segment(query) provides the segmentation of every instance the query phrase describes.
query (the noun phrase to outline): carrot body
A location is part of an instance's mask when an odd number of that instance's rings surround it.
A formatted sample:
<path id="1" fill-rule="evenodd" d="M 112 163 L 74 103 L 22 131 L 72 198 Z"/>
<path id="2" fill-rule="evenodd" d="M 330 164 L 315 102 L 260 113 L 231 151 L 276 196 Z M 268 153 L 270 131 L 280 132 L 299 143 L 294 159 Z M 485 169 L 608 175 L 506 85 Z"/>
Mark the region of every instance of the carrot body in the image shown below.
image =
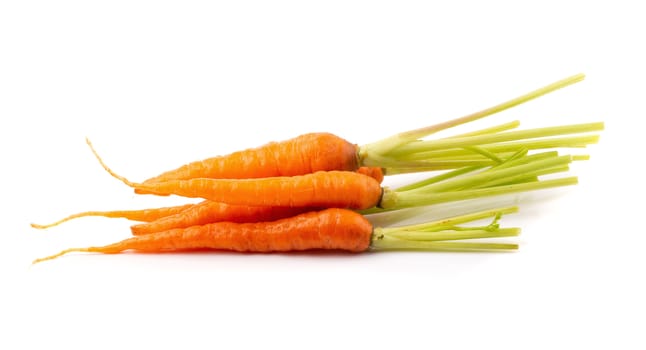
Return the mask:
<path id="1" fill-rule="evenodd" d="M 147 180 L 144 182 L 156 182 L 174 180 L 200 178 L 215 178 L 238 179 L 302 175 L 319 171 L 336 170 L 355 171 L 358 167 L 358 147 L 341 138 L 329 133 L 309 133 L 281 142 L 272 142 L 260 147 L 236 152 L 224 156 L 220 156 L 190 163 Z"/>
<path id="2" fill-rule="evenodd" d="M 373 178 L 379 182 L 380 183 L 382 183 L 384 178 L 384 170 L 380 167 L 360 167 L 355 171 L 362 174 Z"/>
<path id="3" fill-rule="evenodd" d="M 160 194 L 173 194 L 187 197 L 208 199 L 212 201 L 238 205 L 261 206 L 298 207 L 330 207 L 360 209 L 365 209 L 373 207 L 379 204 L 382 192 L 379 182 L 368 176 L 354 172 L 338 171 L 320 172 L 305 175 L 289 177 L 278 177 L 255 179 L 208 179 L 202 178 L 186 180 L 174 180 L 144 184 L 133 183 L 121 178 L 125 183 L 133 187 Z"/>
<path id="4" fill-rule="evenodd" d="M 164 231 L 177 228 L 184 228 L 192 226 L 208 224 L 225 221 L 240 223 L 272 221 L 289 217 L 306 212 L 311 211 L 311 208 L 303 207 L 281 207 L 259 206 L 231 205 L 207 200 L 194 205 L 189 209 L 177 214 L 164 217 L 148 223 L 140 224 L 131 226 L 132 234 L 137 235 L 150 234 L 156 232 Z"/>
<path id="5" fill-rule="evenodd" d="M 130 238 L 120 242 L 100 247 L 78 248 L 69 249 L 52 256 L 36 260 L 35 262 L 49 260 L 73 251 L 85 252 L 118 253 L 128 250 L 135 250 L 143 252 L 162 252 L 207 249 L 229 250 L 243 252 L 282 252 L 318 249 L 343 250 L 353 252 L 366 251 L 370 245 L 373 228 L 372 224 L 360 214 L 349 210 L 333 208 L 320 211 L 306 213 L 272 222 L 242 223 L 221 222 L 205 225 L 159 232 Z"/>

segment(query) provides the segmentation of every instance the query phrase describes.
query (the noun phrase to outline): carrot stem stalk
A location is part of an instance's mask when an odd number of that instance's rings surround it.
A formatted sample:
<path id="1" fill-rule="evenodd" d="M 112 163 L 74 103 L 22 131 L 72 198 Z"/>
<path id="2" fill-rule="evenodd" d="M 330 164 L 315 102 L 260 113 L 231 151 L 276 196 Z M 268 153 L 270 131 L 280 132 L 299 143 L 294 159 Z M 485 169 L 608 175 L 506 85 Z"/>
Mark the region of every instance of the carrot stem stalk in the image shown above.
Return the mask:
<path id="1" fill-rule="evenodd" d="M 512 131 L 494 134 L 479 135 L 459 138 L 450 138 L 417 142 L 405 145 L 392 150 L 389 154 L 394 156 L 447 149 L 459 148 L 463 148 L 467 146 L 474 146 L 529 139 L 577 133 L 584 133 L 604 130 L 604 123 L 600 122 L 591 123 L 540 128 L 525 130 Z"/>
<path id="2" fill-rule="evenodd" d="M 383 228 L 375 228 L 371 245 L 371 249 L 376 250 L 469 250 L 512 250 L 517 249 L 517 245 L 508 243 L 476 242 L 454 242 L 460 240 L 509 237 L 520 235 L 520 228 L 500 228 L 498 221 L 503 215 L 517 212 L 519 207 L 513 206 L 481 211 L 426 223 L 395 227 Z M 486 226 L 471 227 L 458 225 L 465 223 L 493 217 L 493 222 Z"/>
<path id="3" fill-rule="evenodd" d="M 465 116 L 423 128 L 402 132 L 377 142 L 360 147 L 360 159 L 368 160 L 375 155 L 383 155 L 396 148 L 405 144 L 430 135 L 443 130 L 467 123 L 495 114 L 562 88 L 581 81 L 585 78 L 585 74 L 576 74 L 533 91 L 505 102 Z"/>

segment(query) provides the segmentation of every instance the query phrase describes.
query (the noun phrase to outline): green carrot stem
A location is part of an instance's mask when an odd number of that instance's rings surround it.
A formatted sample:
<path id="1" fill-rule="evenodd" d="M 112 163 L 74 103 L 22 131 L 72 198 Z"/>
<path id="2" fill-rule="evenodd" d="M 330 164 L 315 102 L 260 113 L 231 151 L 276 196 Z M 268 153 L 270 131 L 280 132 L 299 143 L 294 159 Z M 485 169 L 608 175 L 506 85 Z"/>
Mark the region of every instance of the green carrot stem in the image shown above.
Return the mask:
<path id="1" fill-rule="evenodd" d="M 488 134 L 492 134 L 510 130 L 516 128 L 520 125 L 520 121 L 516 120 L 516 121 L 509 122 L 483 129 L 462 134 L 455 135 L 448 138 L 455 138 L 475 136 Z"/>
<path id="2" fill-rule="evenodd" d="M 417 241 L 438 241 L 457 240 L 476 239 L 493 238 L 519 236 L 520 232 L 520 228 L 506 228 L 504 229 L 499 229 L 495 231 L 491 231 L 479 229 L 465 230 L 445 230 L 436 232 L 418 231 L 402 231 L 391 234 L 393 237 L 406 240 Z"/>
<path id="3" fill-rule="evenodd" d="M 449 192 L 433 193 L 426 193 L 417 191 L 400 193 L 393 191 L 385 191 L 379 206 L 385 209 L 398 209 L 411 207 L 428 205 L 472 199 L 538 190 L 577 184 L 578 180 L 575 176 L 574 177 L 545 180 L 536 182 L 515 184 L 484 188 L 463 190 Z"/>
<path id="4" fill-rule="evenodd" d="M 389 234 L 397 232 L 411 230 L 409 231 L 432 230 L 441 230 L 445 228 L 492 217 L 495 217 L 518 212 L 518 206 L 510 206 L 506 207 L 485 210 L 461 215 L 430 222 L 396 227 L 382 228 L 381 227 L 380 232 L 385 234 Z"/>
<path id="5" fill-rule="evenodd" d="M 567 164 L 571 162 L 571 156 L 565 154 L 564 156 L 552 157 L 514 166 L 499 169 L 493 168 L 487 170 L 473 175 L 455 178 L 442 182 L 428 185 L 417 189 L 416 192 L 441 192 L 457 190 L 465 188 L 469 188 L 490 181 L 514 177 L 520 174 L 527 174 L 542 169 Z"/>
<path id="6" fill-rule="evenodd" d="M 387 153 L 391 150 L 404 144 L 440 131 L 477 120 L 500 112 L 544 95 L 559 89 L 583 80 L 585 78 L 584 74 L 578 74 L 561 80 L 505 102 L 472 114 L 467 115 L 459 118 L 447 121 L 434 125 L 397 134 L 377 142 L 370 144 L 361 147 L 360 158 L 364 159 L 368 157 L 370 153 L 381 154 Z"/>
<path id="7" fill-rule="evenodd" d="M 433 251 L 488 251 L 511 250 L 518 250 L 518 244 L 506 243 L 488 243 L 441 241 L 439 242 L 415 241 L 399 239 L 394 237 L 386 236 L 379 238 L 375 237 L 372 242 L 371 247 L 372 250 L 410 250 Z"/>
<path id="8" fill-rule="evenodd" d="M 397 192 L 402 192 L 412 190 L 432 184 L 447 180 L 462 175 L 484 168 L 481 166 L 469 166 L 461 168 L 439 175 L 431 177 L 430 178 L 397 188 Z"/>
<path id="9" fill-rule="evenodd" d="M 479 145 L 478 147 L 492 153 L 500 155 L 508 152 L 515 152 L 519 149 L 536 150 L 540 149 L 561 148 L 584 148 L 588 145 L 597 143 L 599 140 L 599 135 L 584 135 L 582 136 L 556 138 L 549 138 L 537 140 L 522 141 L 488 144 Z M 441 161 L 443 157 L 458 160 L 474 156 L 473 152 L 462 148 L 419 152 L 412 153 L 402 157 L 401 160 L 428 160 Z"/>
<path id="10" fill-rule="evenodd" d="M 501 178 L 495 179 L 478 184 L 475 186 L 469 187 L 475 189 L 480 188 L 484 188 L 509 184 L 523 183 L 528 182 L 537 181 L 539 176 L 547 175 L 556 173 L 561 172 L 565 172 L 569 170 L 569 166 L 566 164 L 564 165 L 559 165 L 551 167 L 541 168 L 537 169 L 533 171 L 529 171 L 525 173 L 520 173 L 512 176 Z"/>
<path id="11" fill-rule="evenodd" d="M 414 153 L 425 152 L 437 150 L 443 150 L 455 148 L 463 148 L 469 146 L 476 146 L 502 142 L 513 141 L 568 134 L 591 132 L 603 130 L 604 125 L 601 121 L 596 123 L 591 123 L 550 127 L 490 134 L 458 138 L 451 138 L 417 142 L 408 144 L 400 147 L 389 152 L 388 155 L 395 157 L 408 155 Z"/>

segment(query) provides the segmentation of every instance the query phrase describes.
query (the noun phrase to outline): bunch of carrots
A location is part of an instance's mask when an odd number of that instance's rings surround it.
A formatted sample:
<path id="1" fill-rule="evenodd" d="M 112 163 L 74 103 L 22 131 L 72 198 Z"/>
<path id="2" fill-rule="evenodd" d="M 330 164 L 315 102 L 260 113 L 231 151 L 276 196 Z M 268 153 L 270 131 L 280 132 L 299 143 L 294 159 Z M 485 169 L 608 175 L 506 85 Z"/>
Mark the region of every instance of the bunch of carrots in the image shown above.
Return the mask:
<path id="1" fill-rule="evenodd" d="M 131 227 L 133 237 L 105 246 L 69 249 L 34 262 L 49 260 L 71 252 L 119 253 L 128 250 L 147 252 L 184 251 L 198 249 L 231 250 L 245 252 L 282 252 L 321 249 L 331 249 L 358 252 L 393 249 L 434 250 L 515 250 L 518 244 L 487 242 L 480 239 L 517 236 L 520 228 L 501 228 L 498 222 L 502 215 L 518 211 L 517 207 L 496 208 L 414 225 L 391 227 L 373 227 L 368 217 L 374 214 L 406 208 L 550 188 L 576 184 L 577 177 L 561 177 L 542 179 L 543 175 L 566 172 L 571 161 L 586 160 L 587 156 L 560 155 L 557 149 L 585 147 L 598 141 L 603 126 L 601 122 L 514 131 L 519 125 L 517 121 L 450 137 L 427 139 L 432 134 L 497 113 L 582 80 L 584 75 L 578 74 L 479 112 L 431 126 L 404 132 L 373 143 L 358 146 L 330 133 L 310 133 L 288 140 L 190 163 L 141 182 L 134 182 L 116 173 L 105 164 L 88 139 L 88 145 L 104 169 L 139 194 L 172 195 L 204 199 L 196 204 L 140 210 L 92 211 L 75 214 L 48 225 L 31 224 L 34 228 L 45 229 L 75 218 L 91 216 L 122 218 L 142 222 Z M 427 179 L 394 189 L 382 186 L 383 176 L 425 171 L 431 174 Z M 489 218 L 490 224 L 477 226 L 463 224 Z"/>

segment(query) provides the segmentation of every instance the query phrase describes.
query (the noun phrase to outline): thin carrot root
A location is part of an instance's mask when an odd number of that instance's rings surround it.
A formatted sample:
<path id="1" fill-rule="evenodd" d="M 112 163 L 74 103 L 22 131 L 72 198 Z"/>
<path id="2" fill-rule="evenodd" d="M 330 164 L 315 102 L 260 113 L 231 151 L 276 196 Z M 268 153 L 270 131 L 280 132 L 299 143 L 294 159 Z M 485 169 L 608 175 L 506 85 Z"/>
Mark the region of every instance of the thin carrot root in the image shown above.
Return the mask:
<path id="1" fill-rule="evenodd" d="M 40 224 L 32 223 L 29 225 L 33 228 L 40 229 L 45 229 L 57 226 L 70 220 L 83 217 L 94 216 L 102 216 L 101 213 L 103 212 L 92 211 L 88 211 L 86 212 L 85 212 L 74 214 L 54 222 L 47 224 Z"/>
<path id="2" fill-rule="evenodd" d="M 56 254 L 51 255 L 46 257 L 35 259 L 32 263 L 32 264 L 36 264 L 42 262 L 54 259 L 72 252 L 99 252 L 93 247 L 87 247 L 85 248 L 72 248 L 66 249 Z"/>
<path id="3" fill-rule="evenodd" d="M 47 224 L 42 224 L 30 223 L 31 227 L 38 229 L 45 229 L 57 226 L 68 221 L 79 218 L 89 217 L 123 218 L 135 221 L 149 222 L 180 213 L 194 206 L 194 204 L 186 204 L 177 206 L 169 207 L 153 208 L 137 210 L 126 210 L 104 211 L 89 211 L 73 214 L 54 222 Z"/>

